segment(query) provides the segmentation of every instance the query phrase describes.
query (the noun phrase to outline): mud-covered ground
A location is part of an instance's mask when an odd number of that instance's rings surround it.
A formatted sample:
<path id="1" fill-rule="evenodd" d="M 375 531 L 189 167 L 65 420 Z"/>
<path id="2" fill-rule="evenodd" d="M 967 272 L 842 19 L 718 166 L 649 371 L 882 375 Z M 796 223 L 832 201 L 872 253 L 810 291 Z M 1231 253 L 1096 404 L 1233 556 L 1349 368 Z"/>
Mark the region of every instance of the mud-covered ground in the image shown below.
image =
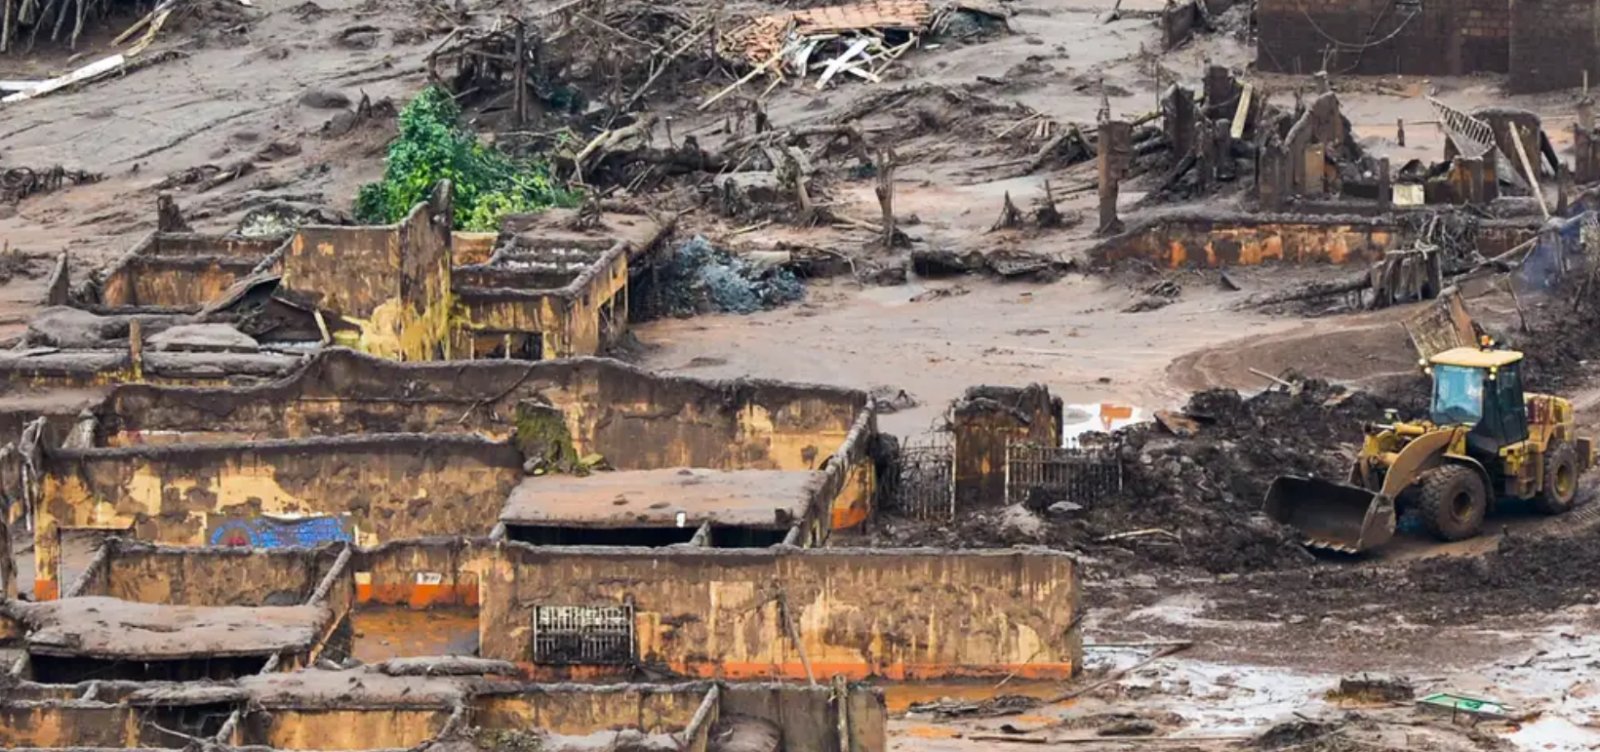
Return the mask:
<path id="1" fill-rule="evenodd" d="M 817 225 L 693 210 L 678 225 L 735 250 L 809 249 L 855 272 L 811 282 L 804 303 L 771 311 L 646 322 L 634 327 L 646 366 L 698 375 L 789 378 L 908 393 L 907 408 L 880 417 L 880 426 L 907 439 L 923 435 L 967 385 L 1043 383 L 1074 405 L 1106 403 L 1189 413 L 1200 423 L 1192 438 L 1141 425 L 1123 435 L 1124 493 L 1078 510 L 1029 512 L 1037 527 L 982 509 L 935 527 L 884 516 L 869 533 L 875 542 L 958 546 L 1044 544 L 1078 552 L 1084 565 L 1088 681 L 1133 665 L 1151 652 L 1112 644 L 1191 640 L 1194 648 L 1032 716 L 938 724 L 902 717 L 891 726 L 891 750 L 1033 748 L 978 738 L 1011 723 L 1032 735 L 1092 736 L 1115 723 L 1150 719 L 1163 749 L 1462 750 L 1595 748 L 1594 654 L 1597 533 L 1584 509 L 1561 521 L 1514 515 L 1481 539 L 1447 547 L 1407 538 L 1382 558 L 1314 559 L 1257 512 L 1271 476 L 1286 472 L 1342 477 L 1364 420 L 1419 404 L 1413 353 L 1398 322 L 1412 307 L 1365 313 L 1241 309 L 1241 298 L 1344 272 L 1270 267 L 1230 271 L 1231 290 L 1214 275 L 1183 272 L 1110 277 L 1069 273 L 1048 282 L 919 278 L 889 286 L 906 255 L 850 221 L 876 219 L 875 180 L 838 159 L 819 179 L 817 199 L 844 221 Z M 253 8 L 217 1 L 173 21 L 150 49 L 166 59 L 122 76 L 18 105 L 0 105 L 0 167 L 61 165 L 105 176 L 0 209 L 0 336 L 15 332 L 40 303 L 49 260 L 68 250 L 76 278 L 116 257 L 154 226 L 156 193 L 171 190 L 197 230 L 226 231 L 257 205 L 282 200 L 348 211 L 358 185 L 379 176 L 393 116 L 355 117 L 361 99 L 402 101 L 423 86 L 425 56 L 462 20 L 485 26 L 503 12 L 539 13 L 559 4 L 255 0 Z M 1135 118 L 1155 108 L 1157 92 L 1174 81 L 1197 87 L 1205 60 L 1245 70 L 1252 55 L 1247 36 L 1224 31 L 1159 54 L 1158 1 L 1126 0 L 1112 23 L 1101 0 L 1015 0 L 1007 33 L 932 44 L 904 56 L 881 84 L 779 85 L 761 104 L 774 129 L 848 121 L 897 148 L 895 211 L 915 250 L 1023 251 L 1067 264 L 1094 242 L 1092 165 L 1057 159 L 1023 170 L 1046 139 L 1030 122 L 1092 122 L 1104 99 L 1116 117 Z M 1401 148 L 1393 124 L 1435 119 L 1424 92 L 1464 109 L 1492 101 L 1539 110 L 1558 151 L 1570 147 L 1570 92 L 1507 98 L 1494 78 L 1429 79 L 1335 80 L 1334 86 L 1364 148 L 1397 161 L 1439 158 L 1444 137 L 1431 126 L 1412 125 Z M 1571 394 L 1587 430 L 1598 427 L 1592 365 L 1600 322 L 1561 299 L 1525 300 L 1538 335 L 1517 331 L 1512 301 L 1491 293 L 1468 303 L 1529 354 L 1529 387 Z M 1515 727 L 1424 721 L 1409 706 L 1351 711 L 1324 698 L 1342 673 L 1407 671 L 1422 690 L 1477 692 L 1546 714 Z M 746 116 L 754 90 L 699 112 L 696 104 L 737 77 L 734 71 L 702 70 L 647 98 L 649 108 L 674 119 L 668 141 L 716 147 L 735 137 L 724 125 Z M 0 58 L 0 79 L 43 78 L 97 54 L 133 18 L 112 18 L 69 65 L 65 49 Z M 1006 195 L 1030 211 L 1048 183 L 1069 218 L 1062 228 L 993 229 Z M 1315 87 L 1307 78 L 1246 75 L 1279 103 Z M 688 179 L 645 202 L 670 212 L 685 208 L 704 186 Z M 746 15 L 820 4 L 749 0 L 727 8 Z M 1147 288 L 1168 281 L 1178 288 L 1170 303 L 1140 311 Z M 1275 389 L 1251 369 L 1306 379 L 1296 393 Z M 1130 212 L 1151 186 L 1147 177 L 1124 186 L 1122 205 Z M 1131 745 L 1077 740 L 1058 747 L 1097 752 Z M 216 184 L 207 178 L 244 160 L 250 173 Z M 988 697 L 1019 689 L 1015 683 L 964 689 Z M 1235 184 L 1212 201 L 1234 209 Z M 672 9 L 703 12 L 711 4 L 684 1 Z"/>

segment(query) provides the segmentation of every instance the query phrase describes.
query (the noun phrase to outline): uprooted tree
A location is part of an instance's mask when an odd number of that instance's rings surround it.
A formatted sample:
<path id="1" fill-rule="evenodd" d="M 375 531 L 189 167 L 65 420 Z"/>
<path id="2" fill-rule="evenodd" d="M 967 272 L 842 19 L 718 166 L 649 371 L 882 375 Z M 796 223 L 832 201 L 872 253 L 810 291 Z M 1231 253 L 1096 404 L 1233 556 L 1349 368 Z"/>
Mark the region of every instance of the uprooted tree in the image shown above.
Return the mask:
<path id="1" fill-rule="evenodd" d="M 460 110 L 449 95 L 431 86 L 411 101 L 399 114 L 399 135 L 388 150 L 383 180 L 361 187 L 354 210 L 358 220 L 375 223 L 398 222 L 416 203 L 425 200 L 434 185 L 441 180 L 451 180 L 454 190 L 454 226 L 458 229 L 495 231 L 506 214 L 534 211 L 555 206 L 577 206 L 582 195 L 565 187 L 554 179 L 548 162 L 542 159 L 516 159 L 484 144 L 459 124 Z"/>

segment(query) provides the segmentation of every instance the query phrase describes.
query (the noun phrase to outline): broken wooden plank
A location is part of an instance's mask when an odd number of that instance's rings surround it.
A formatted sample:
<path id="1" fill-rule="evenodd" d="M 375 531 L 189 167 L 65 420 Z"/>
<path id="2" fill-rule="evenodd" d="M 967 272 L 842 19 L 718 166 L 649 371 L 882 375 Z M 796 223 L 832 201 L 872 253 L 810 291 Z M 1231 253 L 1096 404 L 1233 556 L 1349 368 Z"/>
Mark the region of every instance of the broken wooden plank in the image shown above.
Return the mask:
<path id="1" fill-rule="evenodd" d="M 1243 83 L 1238 105 L 1230 129 L 1230 136 L 1234 139 L 1241 139 L 1244 134 L 1253 93 L 1253 88 L 1251 84 Z"/>
<path id="2" fill-rule="evenodd" d="M 1551 213 L 1542 192 L 1536 172 L 1532 167 L 1523 142 L 1523 133 L 1520 127 L 1513 126 L 1512 141 L 1522 167 L 1543 215 L 1547 222 L 1551 217 Z"/>
<path id="3" fill-rule="evenodd" d="M 703 102 L 698 106 L 697 110 L 703 110 L 764 72 L 772 65 L 783 58 L 784 50 L 780 50 L 759 66 L 754 69 L 747 74 Z"/>
<path id="4" fill-rule="evenodd" d="M 848 63 L 854 58 L 862 53 L 874 40 L 869 37 L 864 37 L 853 42 L 844 53 L 829 63 L 815 87 L 818 91 L 824 89 L 827 83 Z"/>
<path id="5" fill-rule="evenodd" d="M 10 103 L 23 101 L 44 95 L 77 83 L 83 82 L 119 69 L 126 63 L 126 57 L 122 54 L 115 54 L 81 67 L 69 73 L 43 82 L 33 89 L 17 92 L 0 99 L 0 103 Z"/>

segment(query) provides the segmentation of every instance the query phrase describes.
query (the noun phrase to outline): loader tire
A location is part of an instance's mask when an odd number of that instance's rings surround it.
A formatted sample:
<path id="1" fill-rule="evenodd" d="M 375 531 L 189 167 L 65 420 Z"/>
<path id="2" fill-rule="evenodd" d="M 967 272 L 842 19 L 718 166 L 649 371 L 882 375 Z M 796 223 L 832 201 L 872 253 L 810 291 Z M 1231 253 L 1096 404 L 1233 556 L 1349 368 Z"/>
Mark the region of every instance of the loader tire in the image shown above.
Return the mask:
<path id="1" fill-rule="evenodd" d="M 1421 482 L 1418 505 L 1422 524 L 1436 538 L 1446 541 L 1458 541 L 1478 536 L 1487 511 L 1487 491 L 1479 474 L 1472 468 L 1461 465 L 1444 465 L 1429 472 Z"/>
<path id="2" fill-rule="evenodd" d="M 1550 451 L 1545 460 L 1544 484 L 1542 489 L 1535 499 L 1535 505 L 1538 510 L 1548 515 L 1557 515 L 1569 511 L 1573 506 L 1578 490 L 1578 466 L 1576 450 L 1569 444 L 1561 444 Z"/>

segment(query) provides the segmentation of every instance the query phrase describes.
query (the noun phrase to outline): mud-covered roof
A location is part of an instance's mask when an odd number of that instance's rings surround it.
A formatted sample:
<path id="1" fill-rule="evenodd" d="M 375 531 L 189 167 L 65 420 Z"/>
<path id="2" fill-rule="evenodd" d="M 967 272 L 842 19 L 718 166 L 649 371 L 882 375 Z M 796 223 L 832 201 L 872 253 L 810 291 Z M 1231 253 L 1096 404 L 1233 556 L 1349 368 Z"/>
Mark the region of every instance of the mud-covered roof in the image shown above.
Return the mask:
<path id="1" fill-rule="evenodd" d="M 247 676 L 237 680 L 237 686 L 247 692 L 253 701 L 266 708 L 351 707 L 373 706 L 450 707 L 467 699 L 481 679 L 467 676 L 390 676 L 371 666 L 344 670 L 324 670 L 312 669 L 289 673 L 272 673 Z"/>
<path id="2" fill-rule="evenodd" d="M 785 529 L 801 518 L 827 477 L 822 471 L 719 470 L 695 468 L 664 469 L 597 473 L 584 477 L 556 475 L 525 478 L 510 494 L 499 520 L 514 525 L 553 525 L 592 527 L 667 527 L 679 525 L 678 515 L 683 514 L 682 526 L 695 527 L 703 523 Z"/>
<path id="3" fill-rule="evenodd" d="M 25 623 L 27 650 L 36 654 L 150 660 L 178 659 L 201 655 L 209 657 L 267 655 L 308 647 L 331 615 L 325 607 L 308 605 L 283 607 L 187 606 L 140 603 L 93 595 L 38 603 L 10 603 L 6 612 Z"/>

